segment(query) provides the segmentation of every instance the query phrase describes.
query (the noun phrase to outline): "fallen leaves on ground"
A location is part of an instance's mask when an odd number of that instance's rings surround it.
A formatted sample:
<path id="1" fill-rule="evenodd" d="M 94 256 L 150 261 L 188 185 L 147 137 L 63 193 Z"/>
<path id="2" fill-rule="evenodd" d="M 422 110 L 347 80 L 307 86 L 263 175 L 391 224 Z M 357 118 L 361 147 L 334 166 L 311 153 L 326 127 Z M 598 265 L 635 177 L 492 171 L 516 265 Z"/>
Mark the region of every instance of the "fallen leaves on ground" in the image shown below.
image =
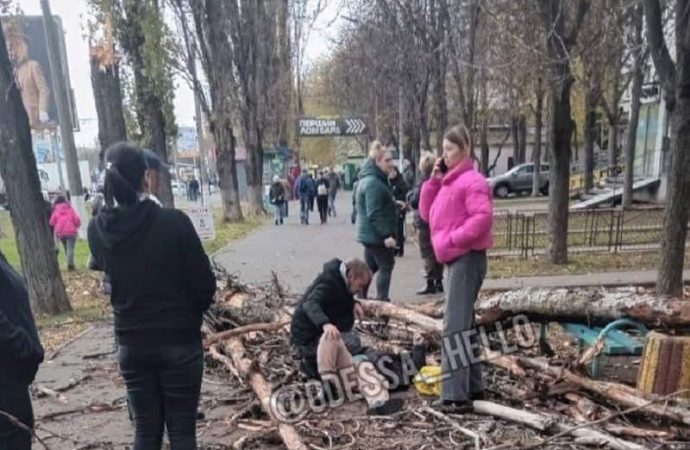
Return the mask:
<path id="1" fill-rule="evenodd" d="M 47 355 L 78 335 L 94 323 L 108 319 L 112 315 L 109 299 L 100 292 L 100 281 L 101 273 L 85 271 L 63 272 L 63 278 L 73 310 L 69 313 L 56 316 L 37 315 L 37 324 L 42 343 Z"/>

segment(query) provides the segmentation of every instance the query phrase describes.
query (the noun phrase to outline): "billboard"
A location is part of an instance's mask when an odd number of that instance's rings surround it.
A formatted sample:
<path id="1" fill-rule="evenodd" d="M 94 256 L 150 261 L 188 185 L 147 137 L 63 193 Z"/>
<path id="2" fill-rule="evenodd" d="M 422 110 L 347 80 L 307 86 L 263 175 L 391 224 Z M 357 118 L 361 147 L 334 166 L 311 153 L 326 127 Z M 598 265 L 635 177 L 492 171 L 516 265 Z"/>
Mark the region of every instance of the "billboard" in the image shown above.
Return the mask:
<path id="1" fill-rule="evenodd" d="M 15 70 L 15 74 L 20 88 L 23 102 L 29 118 L 31 128 L 37 130 L 58 128 L 58 116 L 54 93 L 54 81 L 51 71 L 42 16 L 2 16 L 0 20 L 10 56 Z M 73 124 L 78 124 L 70 82 L 62 23 L 59 17 L 54 16 L 58 37 L 59 56 L 62 62 L 63 73 L 58 82 L 64 83 L 67 89 L 69 106 Z"/>

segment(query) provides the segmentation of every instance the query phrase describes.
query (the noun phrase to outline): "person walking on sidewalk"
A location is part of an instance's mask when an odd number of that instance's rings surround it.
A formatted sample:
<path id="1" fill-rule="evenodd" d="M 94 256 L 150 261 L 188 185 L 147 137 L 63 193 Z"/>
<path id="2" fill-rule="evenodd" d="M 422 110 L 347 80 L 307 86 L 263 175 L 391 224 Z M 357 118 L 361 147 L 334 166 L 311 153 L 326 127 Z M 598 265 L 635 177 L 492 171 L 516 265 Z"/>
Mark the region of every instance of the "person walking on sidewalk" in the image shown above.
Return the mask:
<path id="1" fill-rule="evenodd" d="M 300 212 L 301 224 L 305 225 L 309 225 L 309 213 L 311 209 L 311 204 L 316 193 L 316 187 L 313 178 L 308 174 L 306 169 L 304 169 L 301 176 L 298 179 L 295 185 L 295 197 L 300 199 Z"/>
<path id="2" fill-rule="evenodd" d="M 466 350 L 457 347 L 463 340 L 463 333 L 474 327 L 474 306 L 487 271 L 487 261 L 486 250 L 492 246 L 493 207 L 491 194 L 485 177 L 474 168 L 469 131 L 462 124 L 445 131 L 443 142 L 443 157 L 437 160 L 430 178 L 422 187 L 420 201 L 420 217 L 430 225 L 433 248 L 438 260 L 448 265 L 449 274 L 442 347 L 442 371 L 444 375 L 442 383 L 441 398 L 433 405 L 443 410 L 461 413 L 471 410 L 471 401 L 483 397 L 483 385 L 480 364 L 462 364 L 472 357 L 464 356 L 458 361 L 458 355 Z M 476 332 L 471 339 L 472 345 L 464 345 L 469 352 L 476 347 Z"/>
<path id="3" fill-rule="evenodd" d="M 81 225 L 81 219 L 76 211 L 67 200 L 64 195 L 60 195 L 56 198 L 54 208 L 50 220 L 50 225 L 54 228 L 57 239 L 61 241 L 65 250 L 67 261 L 68 270 L 71 271 L 75 270 L 74 253 L 79 228 Z"/>
<path id="4" fill-rule="evenodd" d="M 33 430 L 34 418 L 29 388 L 44 357 L 44 351 L 40 342 L 30 305 L 28 293 L 25 282 L 20 274 L 16 272 L 0 251 L 0 410 L 14 417 L 27 427 Z M 32 435 L 11 422 L 7 417 L 0 415 L 0 449 L 23 450 L 31 450 Z"/>
<path id="5" fill-rule="evenodd" d="M 397 167 L 392 166 L 389 176 L 389 183 L 396 203 L 397 211 L 397 225 L 396 236 L 397 250 L 396 255 L 401 257 L 404 256 L 405 234 L 404 232 L 405 222 L 408 206 L 406 202 L 409 189 L 409 187 L 404 178 L 399 171 Z"/>
<path id="6" fill-rule="evenodd" d="M 269 195 L 269 200 L 272 205 L 274 205 L 275 211 L 275 225 L 282 225 L 283 223 L 286 199 L 286 192 L 283 184 L 280 179 L 277 175 L 274 176 L 272 185 L 270 186 Z"/>
<path id="7" fill-rule="evenodd" d="M 426 284 L 423 288 L 416 292 L 419 295 L 425 295 L 439 293 L 443 293 L 443 264 L 439 263 L 435 255 L 431 240 L 429 224 L 420 217 L 419 206 L 420 194 L 423 186 L 430 177 L 436 160 L 435 156 L 430 152 L 426 152 L 421 155 L 419 167 L 421 175 L 421 179 L 419 183 L 411 193 L 410 191 L 408 201 L 411 207 L 414 211 L 414 225 L 417 231 L 417 235 L 420 254 L 424 264 L 424 268 Z"/>
<path id="8" fill-rule="evenodd" d="M 330 170 L 328 177 L 329 184 L 328 201 L 328 215 L 331 216 L 336 217 L 336 211 L 335 202 L 337 194 L 341 187 L 340 178 L 334 170 Z"/>
<path id="9" fill-rule="evenodd" d="M 216 286 L 214 274 L 191 220 L 182 211 L 162 208 L 149 197 L 147 167 L 143 151 L 129 144 L 119 143 L 108 149 L 106 159 L 105 196 L 106 207 L 89 225 L 89 245 L 95 258 L 104 261 L 112 286 L 111 302 L 113 307 L 119 367 L 127 387 L 128 399 L 135 425 L 134 450 L 160 450 L 165 428 L 172 448 L 196 449 L 196 421 L 203 371 L 203 351 L 201 337 L 202 315 L 212 302 Z"/>
<path id="10" fill-rule="evenodd" d="M 330 186 L 329 180 L 325 176 L 323 172 L 319 172 L 319 178 L 316 182 L 317 198 L 317 205 L 321 223 L 322 225 L 327 223 L 328 213 L 329 190 Z"/>
<path id="11" fill-rule="evenodd" d="M 361 320 L 365 312 L 361 304 L 354 299 L 354 295 L 361 292 L 371 281 L 371 271 L 365 263 L 356 259 L 345 262 L 338 259 L 334 259 L 324 264 L 322 272 L 309 287 L 294 313 L 291 325 L 291 341 L 301 360 L 301 370 L 308 378 L 319 378 L 324 382 L 342 386 L 344 380 L 339 376 L 355 368 L 360 393 L 364 395 L 372 415 L 387 415 L 398 411 L 403 406 L 400 399 L 389 399 L 388 385 L 385 379 L 370 362 L 353 363 L 352 355 L 359 353 L 363 350 L 360 338 L 353 330 L 356 315 Z M 358 376 L 361 372 L 368 376 Z"/>
<path id="12" fill-rule="evenodd" d="M 365 260 L 372 271 L 376 275 L 377 299 L 389 302 L 389 295 L 392 273 L 395 263 L 397 216 L 397 207 L 392 193 L 388 184 L 388 178 L 392 165 L 392 153 L 384 148 L 378 141 L 374 141 L 371 146 L 369 155 L 360 172 L 360 177 L 356 193 L 356 207 L 357 211 L 356 234 L 357 241 L 363 245 Z"/>

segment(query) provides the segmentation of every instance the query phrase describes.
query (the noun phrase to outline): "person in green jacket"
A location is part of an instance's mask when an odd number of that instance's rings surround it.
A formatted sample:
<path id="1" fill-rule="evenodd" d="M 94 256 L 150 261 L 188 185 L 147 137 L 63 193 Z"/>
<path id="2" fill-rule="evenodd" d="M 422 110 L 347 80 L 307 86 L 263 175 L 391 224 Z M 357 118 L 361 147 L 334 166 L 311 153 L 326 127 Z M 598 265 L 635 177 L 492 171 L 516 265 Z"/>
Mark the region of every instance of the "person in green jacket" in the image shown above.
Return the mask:
<path id="1" fill-rule="evenodd" d="M 397 221 L 397 209 L 394 197 L 388 183 L 388 176 L 393 166 L 393 158 L 391 152 L 383 148 L 379 141 L 374 141 L 370 148 L 369 157 L 362 167 L 356 193 L 356 208 L 357 212 L 356 233 L 357 241 L 364 245 L 364 256 L 367 264 L 376 276 L 377 300 L 390 301 L 389 294 L 392 273 L 395 262 Z"/>

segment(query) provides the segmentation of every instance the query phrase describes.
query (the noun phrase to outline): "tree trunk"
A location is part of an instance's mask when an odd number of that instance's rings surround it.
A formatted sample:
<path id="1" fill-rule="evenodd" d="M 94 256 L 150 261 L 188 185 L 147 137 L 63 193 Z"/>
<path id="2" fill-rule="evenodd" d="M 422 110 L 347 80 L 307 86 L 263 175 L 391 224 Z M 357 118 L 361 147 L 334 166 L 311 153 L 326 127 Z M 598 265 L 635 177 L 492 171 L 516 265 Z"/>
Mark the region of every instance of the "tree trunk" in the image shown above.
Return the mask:
<path id="1" fill-rule="evenodd" d="M 223 113 L 216 110 L 214 114 L 216 118 L 212 129 L 216 145 L 216 162 L 219 179 L 223 211 L 223 217 L 226 222 L 239 222 L 243 221 L 243 215 L 240 202 L 235 155 L 235 138 L 231 126 L 229 116 L 217 117 Z"/>
<path id="2" fill-rule="evenodd" d="M 571 145 L 573 122 L 571 118 L 570 96 L 571 78 L 569 62 L 554 63 L 555 78 L 562 81 L 552 89 L 552 114 L 551 145 L 550 152 L 551 156 L 549 190 L 548 215 L 548 225 L 550 241 L 547 252 L 550 261 L 555 264 L 567 264 L 567 248 L 569 205 L 569 188 Z"/>
<path id="3" fill-rule="evenodd" d="M 616 109 L 614 116 L 608 118 L 609 122 L 609 167 L 615 171 L 610 175 L 615 176 L 616 174 L 615 169 L 618 164 L 618 135 L 619 137 L 618 129 L 619 117 Z"/>
<path id="4" fill-rule="evenodd" d="M 146 54 L 146 46 L 153 46 L 147 39 L 152 39 L 147 33 L 151 31 L 145 27 L 162 26 L 161 12 L 156 4 L 151 4 L 143 0 L 132 0 L 124 3 L 124 14 L 119 23 L 120 41 L 131 65 L 134 77 L 136 109 L 138 123 L 143 139 L 143 145 L 153 151 L 163 162 L 168 163 L 166 118 L 164 111 L 167 102 L 162 96 L 170 93 L 162 93 L 168 75 L 166 67 L 157 67 L 156 64 L 166 64 L 162 62 L 149 60 L 150 56 Z M 174 208 L 174 197 L 172 192 L 170 172 L 161 171 L 156 195 L 164 206 L 170 208 Z M 161 36 L 155 35 L 153 39 L 159 39 Z"/>
<path id="5" fill-rule="evenodd" d="M 520 147 L 519 140 L 520 140 L 519 135 L 519 131 L 518 120 L 517 116 L 513 115 L 511 119 L 511 128 L 513 151 L 512 155 L 513 159 L 513 166 L 520 164 L 519 161 L 519 150 L 520 152 L 519 145 Z"/>
<path id="6" fill-rule="evenodd" d="M 633 73 L 630 121 L 628 127 L 627 139 L 625 149 L 625 177 L 622 207 L 626 209 L 631 208 L 633 203 L 633 189 L 635 157 L 636 142 L 641 100 L 642 88 L 644 80 L 644 69 L 646 58 L 646 51 L 640 47 L 635 55 Z M 635 41 L 634 45 L 642 46 L 643 42 L 642 36 L 643 20 L 643 9 L 642 5 L 638 5 L 635 10 L 634 24 L 635 28 Z"/>
<path id="7" fill-rule="evenodd" d="M 526 155 L 527 133 L 527 127 L 526 118 L 524 114 L 520 114 L 518 121 L 518 128 L 519 146 L 518 150 L 519 158 L 519 164 L 524 164 L 526 161 Z"/>
<path id="8" fill-rule="evenodd" d="M 538 85 L 536 95 L 535 122 L 535 133 L 534 148 L 532 157 L 535 164 L 535 169 L 533 174 L 532 193 L 532 197 L 538 197 L 540 193 L 541 181 L 540 174 L 541 170 L 540 170 L 542 155 L 543 118 L 543 105 L 544 95 L 542 78 L 540 77 L 538 81 Z"/>
<path id="9" fill-rule="evenodd" d="M 100 146 L 99 161 L 102 168 L 106 150 L 115 143 L 128 140 L 124 115 L 119 70 L 119 63 L 103 67 L 99 61 L 92 54 L 91 61 L 91 79 L 95 102 L 98 121 L 98 137 Z"/>
<path id="10" fill-rule="evenodd" d="M 650 40 L 656 66 L 667 89 L 666 95 L 671 100 L 668 104 L 672 109 L 670 116 L 671 130 L 670 171 L 661 250 L 661 260 L 656 290 L 662 295 L 683 297 L 683 270 L 690 203 L 690 122 L 690 36 L 690 26 L 690 0 L 678 0 L 676 5 L 675 28 L 677 63 L 672 74 L 666 64 L 672 65 L 659 48 L 658 39 L 664 40 L 660 20 L 653 21 L 652 16 L 660 10 L 649 8 L 651 1 L 647 0 L 645 10 L 647 15 Z"/>
<path id="11" fill-rule="evenodd" d="M 620 318 L 630 318 L 653 327 L 676 328 L 687 328 L 690 324 L 690 302 L 678 301 L 670 301 L 658 296 L 646 294 L 632 294 L 626 291 L 596 291 L 585 289 L 574 290 L 560 289 L 523 289 L 496 294 L 475 304 L 476 322 L 479 326 L 519 315 L 524 315 L 535 321 L 563 321 L 605 325 Z"/>
<path id="12" fill-rule="evenodd" d="M 71 307 L 60 272 L 53 239 L 49 230 L 45 202 L 42 196 L 36 161 L 32 146 L 29 122 L 14 76 L 14 72 L 7 51 L 4 35 L 0 32 L 0 92 L 4 93 L 0 97 L 0 175 L 4 181 L 7 194 L 7 198 L 20 256 L 23 273 L 27 283 L 30 300 L 36 312 L 54 315 L 70 311 Z"/>
<path id="13" fill-rule="evenodd" d="M 675 107 L 671 116 L 671 143 L 669 185 L 667 196 L 661 250 L 661 259 L 657 287 L 657 291 L 661 294 L 679 297 L 683 297 L 683 272 L 690 200 L 690 130 L 690 99 L 685 88 L 686 97 L 678 96 Z M 690 85 L 690 68 L 684 71 L 685 80 L 678 79 L 678 93 L 682 92 L 681 87 Z M 686 65 L 690 63 L 690 42 L 685 51 Z M 684 73 L 680 70 L 679 75 Z"/>
<path id="14" fill-rule="evenodd" d="M 481 156 L 481 171 L 485 176 L 489 177 L 489 170 L 490 148 L 488 140 L 488 120 L 482 120 L 482 124 L 480 136 Z"/>
<path id="15" fill-rule="evenodd" d="M 586 91 L 585 98 L 585 156 L 584 179 L 584 189 L 585 193 L 589 193 L 593 188 L 594 158 L 594 147 L 597 133 L 596 126 L 596 111 L 599 100 L 599 95 L 596 88 L 589 87 Z"/>
<path id="16" fill-rule="evenodd" d="M 553 264 L 567 264 L 569 201 L 569 187 L 572 133 L 574 129 L 574 122 L 571 117 L 571 88 L 574 80 L 571 72 L 569 50 L 575 43 L 579 29 L 586 14 L 589 2 L 585 0 L 578 1 L 576 17 L 572 21 L 570 30 L 566 30 L 566 21 L 565 6 L 561 0 L 539 0 L 546 30 L 551 30 L 548 34 L 547 42 L 551 59 L 550 67 L 552 88 L 551 92 L 550 169 L 548 219 L 548 225 L 550 242 L 546 253 Z"/>

